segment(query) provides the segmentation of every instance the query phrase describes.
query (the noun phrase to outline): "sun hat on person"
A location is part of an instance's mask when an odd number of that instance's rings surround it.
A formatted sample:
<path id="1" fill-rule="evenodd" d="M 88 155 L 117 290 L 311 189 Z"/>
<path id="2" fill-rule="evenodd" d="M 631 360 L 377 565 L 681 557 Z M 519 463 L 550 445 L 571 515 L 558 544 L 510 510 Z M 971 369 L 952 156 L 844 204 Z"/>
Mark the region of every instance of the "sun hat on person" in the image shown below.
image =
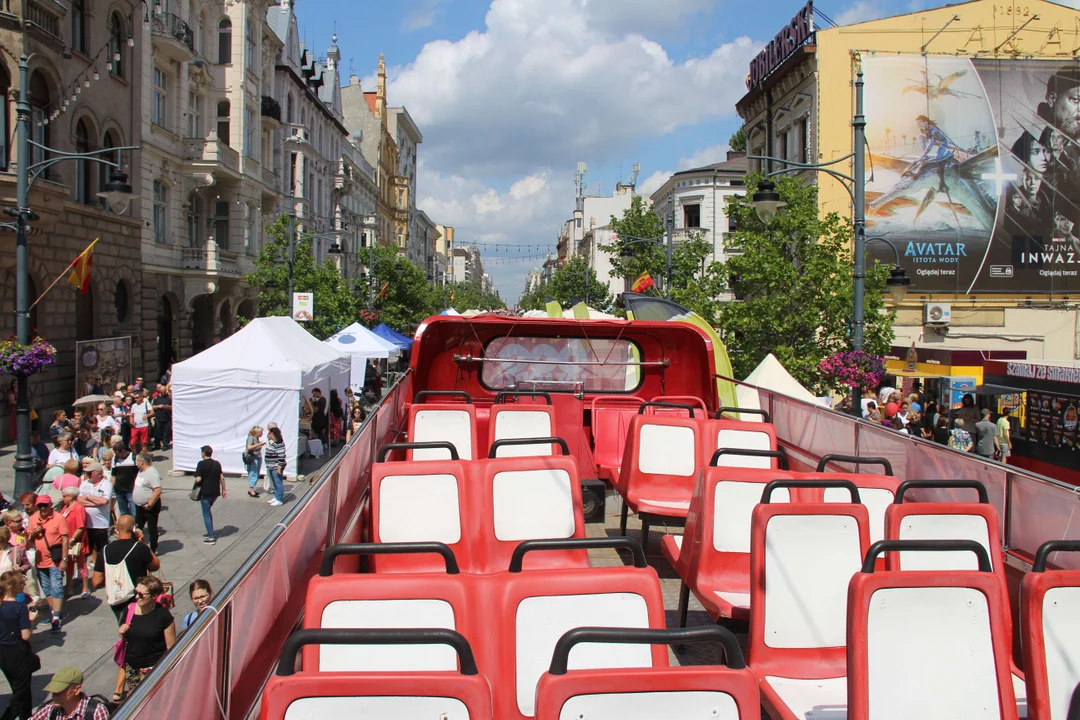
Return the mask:
<path id="1" fill-rule="evenodd" d="M 59 669 L 53 676 L 50 682 L 44 687 L 44 691 L 50 693 L 58 693 L 63 692 L 73 686 L 78 686 L 83 684 L 83 673 L 78 668 L 69 666 Z"/>
<path id="2" fill-rule="evenodd" d="M 103 469 L 102 465 L 96 461 L 89 464 L 86 469 L 88 473 L 94 473 L 92 472 L 102 471 Z"/>
<path id="3" fill-rule="evenodd" d="M 35 504 L 40 505 L 51 505 L 53 501 L 50 495 L 46 494 L 41 494 L 36 497 Z"/>

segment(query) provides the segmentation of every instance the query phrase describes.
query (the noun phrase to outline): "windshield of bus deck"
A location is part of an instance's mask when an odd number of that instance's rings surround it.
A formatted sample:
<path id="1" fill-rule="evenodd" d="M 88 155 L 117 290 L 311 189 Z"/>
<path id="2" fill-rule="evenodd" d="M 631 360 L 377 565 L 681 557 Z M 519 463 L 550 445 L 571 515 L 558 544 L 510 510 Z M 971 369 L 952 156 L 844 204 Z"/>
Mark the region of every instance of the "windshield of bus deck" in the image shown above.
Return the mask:
<path id="1" fill-rule="evenodd" d="M 621 339 L 555 338 L 549 337 L 507 336 L 493 339 L 485 346 L 485 361 L 481 378 L 482 384 L 490 390 L 537 390 L 570 392 L 582 384 L 585 392 L 630 393 L 639 388 L 642 378 L 641 366 L 634 364 L 642 361 L 642 352 L 635 342 Z"/>

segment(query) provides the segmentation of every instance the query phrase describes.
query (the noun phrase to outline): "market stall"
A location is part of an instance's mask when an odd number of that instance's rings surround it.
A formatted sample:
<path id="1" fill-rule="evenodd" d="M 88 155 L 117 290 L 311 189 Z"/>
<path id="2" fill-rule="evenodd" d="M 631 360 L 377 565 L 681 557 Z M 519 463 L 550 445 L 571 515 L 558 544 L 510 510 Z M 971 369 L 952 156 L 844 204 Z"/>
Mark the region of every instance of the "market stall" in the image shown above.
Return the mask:
<path id="1" fill-rule="evenodd" d="M 364 387 L 366 370 L 368 361 L 396 357 L 401 351 L 398 346 L 379 336 L 358 323 L 354 323 L 324 342 L 338 352 L 349 356 L 351 360 L 351 376 L 350 385 L 355 393 L 362 393 Z"/>

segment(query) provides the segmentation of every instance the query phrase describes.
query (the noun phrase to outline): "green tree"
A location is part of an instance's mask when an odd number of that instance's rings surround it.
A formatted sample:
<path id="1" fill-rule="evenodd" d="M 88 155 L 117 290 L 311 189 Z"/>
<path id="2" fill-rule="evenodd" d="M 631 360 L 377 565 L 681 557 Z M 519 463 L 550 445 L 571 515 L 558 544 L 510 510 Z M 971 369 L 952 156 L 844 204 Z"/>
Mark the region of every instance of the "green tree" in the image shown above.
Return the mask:
<path id="1" fill-rule="evenodd" d="M 611 217 L 610 224 L 616 236 L 611 245 L 599 245 L 600 249 L 611 256 L 612 276 L 628 279 L 632 282 L 646 270 L 658 285 L 664 281 L 666 265 L 666 252 L 662 242 L 666 232 L 664 223 L 647 200 L 641 196 L 635 196 L 621 218 Z M 621 256 L 623 250 L 628 252 L 626 259 Z M 641 242 L 640 239 L 653 240 L 657 242 Z M 654 294 L 659 294 L 658 288 L 654 288 Z"/>
<path id="2" fill-rule="evenodd" d="M 745 126 L 742 126 L 731 135 L 729 139 L 729 146 L 732 151 L 745 152 L 747 147 L 747 140 L 745 130 Z"/>
<path id="3" fill-rule="evenodd" d="M 301 237 L 296 240 L 294 251 L 294 292 L 312 292 L 314 296 L 314 319 L 304 325 L 318 339 L 326 339 L 356 320 L 357 308 L 353 283 L 342 278 L 330 258 L 319 264 L 314 261 L 311 241 Z M 288 218 L 283 215 L 267 229 L 267 242 L 254 261 L 255 270 L 244 277 L 251 287 L 259 288 L 258 314 L 262 316 L 288 316 L 290 308 L 288 289 L 289 264 L 288 259 Z"/>
<path id="4" fill-rule="evenodd" d="M 748 176 L 746 196 L 728 198 L 728 217 L 734 219 L 736 231 L 727 237 L 726 249 L 733 253 L 719 269 L 720 278 L 732 289 L 737 301 L 724 304 L 717 314 L 737 377 L 745 377 L 771 351 L 800 383 L 814 389 L 826 388 L 816 367 L 825 356 L 850 348 L 850 321 L 852 302 L 852 222 L 834 212 L 822 217 L 817 206 L 817 187 L 786 176 L 777 180 L 777 190 L 789 206 L 766 227 L 746 198 L 752 196 L 761 176 Z M 875 262 L 867 270 L 865 312 L 865 351 L 884 356 L 892 342 L 895 312 L 886 310 L 883 294 L 889 269 Z"/>
<path id="5" fill-rule="evenodd" d="M 436 290 L 439 305 L 438 312 L 450 306 L 459 313 L 470 309 L 487 310 L 502 309 L 506 307 L 505 303 L 497 293 L 484 291 L 474 282 L 460 282 L 448 284 Z"/>
<path id="6" fill-rule="evenodd" d="M 376 247 L 374 263 L 374 282 L 375 308 L 380 314 L 379 321 L 406 335 L 423 320 L 442 309 L 436 309 L 436 298 L 423 270 L 392 248 Z"/>
<path id="7" fill-rule="evenodd" d="M 549 281 L 543 283 L 531 293 L 523 296 L 518 304 L 524 310 L 544 309 L 548 298 L 557 301 L 565 310 L 580 302 L 586 302 L 590 307 L 604 309 L 612 305 L 612 297 L 606 284 L 599 281 L 593 268 L 587 267 L 584 258 L 574 257 L 566 261 L 563 266 L 556 270 Z"/>

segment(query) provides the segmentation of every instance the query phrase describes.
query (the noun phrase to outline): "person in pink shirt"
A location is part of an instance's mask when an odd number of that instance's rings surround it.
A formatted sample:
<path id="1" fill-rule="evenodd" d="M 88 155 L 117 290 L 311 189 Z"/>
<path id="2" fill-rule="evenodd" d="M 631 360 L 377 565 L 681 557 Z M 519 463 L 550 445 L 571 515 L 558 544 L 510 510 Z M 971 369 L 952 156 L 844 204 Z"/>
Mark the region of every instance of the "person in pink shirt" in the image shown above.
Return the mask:
<path id="1" fill-rule="evenodd" d="M 52 482 L 52 488 L 62 493 L 66 489 L 70 487 L 78 488 L 81 484 L 82 480 L 80 476 L 81 470 L 81 465 L 79 461 L 73 460 L 67 460 L 64 465 L 64 473 L 56 477 Z"/>
<path id="2" fill-rule="evenodd" d="M 69 550 L 67 561 L 67 575 L 71 584 L 70 595 L 77 595 L 75 584 L 77 572 L 82 581 L 82 594 L 77 597 L 84 599 L 91 597 L 90 580 L 90 575 L 87 571 L 87 559 L 90 549 L 87 540 L 87 520 L 86 509 L 78 502 L 79 492 L 78 485 L 63 489 L 63 503 L 60 513 L 67 523 L 70 535 Z"/>

